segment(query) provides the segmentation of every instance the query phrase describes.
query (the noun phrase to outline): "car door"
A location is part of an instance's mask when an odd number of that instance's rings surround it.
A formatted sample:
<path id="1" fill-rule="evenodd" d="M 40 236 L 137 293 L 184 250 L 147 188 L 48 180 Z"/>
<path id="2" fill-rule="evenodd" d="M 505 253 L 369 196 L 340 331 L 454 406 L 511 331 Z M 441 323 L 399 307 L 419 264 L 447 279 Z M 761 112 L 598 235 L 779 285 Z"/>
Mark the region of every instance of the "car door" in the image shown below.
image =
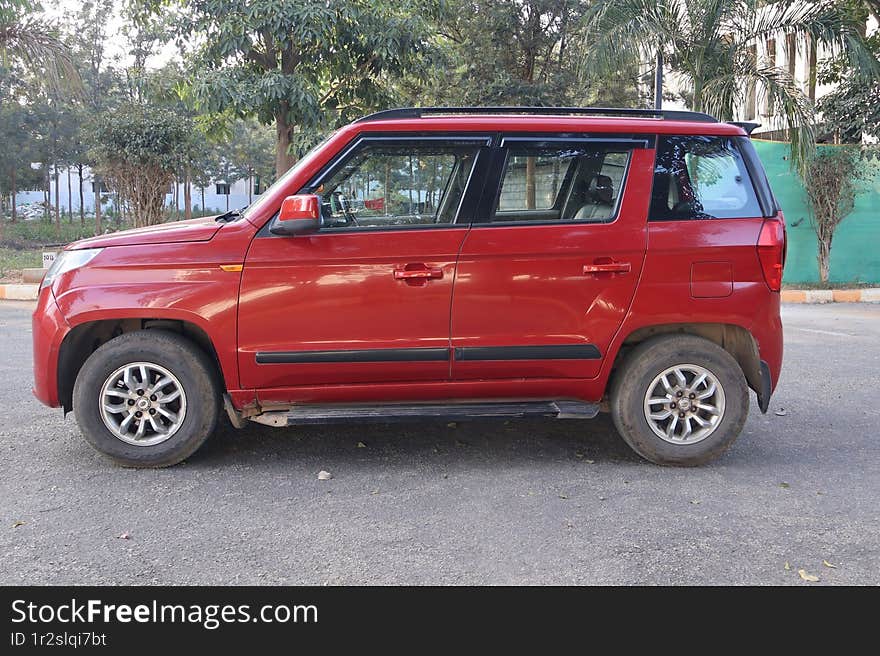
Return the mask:
<path id="1" fill-rule="evenodd" d="M 555 378 L 591 378 L 598 375 L 604 355 L 633 298 L 646 250 L 646 216 L 649 202 L 654 151 L 652 138 L 603 136 L 574 138 L 523 137 L 511 135 L 502 138 L 475 221 L 463 244 L 458 264 L 451 319 L 454 379 Z"/>
<path id="2" fill-rule="evenodd" d="M 479 159 L 487 153 L 488 138 L 442 135 L 414 138 L 371 136 L 357 139 L 299 192 L 318 194 L 322 210 L 320 231 L 309 235 L 274 236 L 270 224 L 258 233 L 250 246 L 242 272 L 238 331 L 240 376 L 243 388 L 256 388 L 259 395 L 279 402 L 294 395 L 284 391 L 298 386 L 403 381 L 445 380 L 449 377 L 449 314 L 457 254 L 468 229 L 470 195 Z"/>

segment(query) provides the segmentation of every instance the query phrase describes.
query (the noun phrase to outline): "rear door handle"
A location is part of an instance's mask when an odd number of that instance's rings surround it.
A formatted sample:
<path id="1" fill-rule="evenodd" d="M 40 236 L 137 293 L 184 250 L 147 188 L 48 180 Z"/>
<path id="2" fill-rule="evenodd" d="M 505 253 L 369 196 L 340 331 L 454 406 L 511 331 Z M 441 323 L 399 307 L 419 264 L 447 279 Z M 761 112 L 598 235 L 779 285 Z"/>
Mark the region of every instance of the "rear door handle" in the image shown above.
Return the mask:
<path id="1" fill-rule="evenodd" d="M 601 263 L 597 263 L 585 265 L 583 267 L 583 274 L 590 275 L 604 273 L 629 273 L 631 270 L 631 264 L 628 262 L 603 262 Z"/>
<path id="2" fill-rule="evenodd" d="M 439 279 L 443 277 L 443 270 L 439 267 L 428 267 L 423 264 L 420 263 L 416 264 L 408 264 L 404 267 L 395 269 L 392 274 L 396 280 L 412 281 L 432 279 Z"/>

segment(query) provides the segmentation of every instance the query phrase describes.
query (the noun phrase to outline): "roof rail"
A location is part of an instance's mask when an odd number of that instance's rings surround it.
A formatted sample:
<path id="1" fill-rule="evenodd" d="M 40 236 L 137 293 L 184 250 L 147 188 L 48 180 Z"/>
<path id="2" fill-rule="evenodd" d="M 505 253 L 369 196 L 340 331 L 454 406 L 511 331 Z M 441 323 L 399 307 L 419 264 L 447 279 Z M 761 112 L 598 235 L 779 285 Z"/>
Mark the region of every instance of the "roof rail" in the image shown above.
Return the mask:
<path id="1" fill-rule="evenodd" d="M 360 118 L 355 122 L 368 122 L 381 120 L 408 119 L 420 118 L 433 115 L 502 114 L 564 115 L 575 115 L 621 117 L 637 117 L 712 123 L 720 122 L 714 117 L 705 113 L 688 111 L 626 108 L 582 107 L 546 107 L 491 106 L 487 107 L 422 107 L 398 108 L 381 111 Z"/>

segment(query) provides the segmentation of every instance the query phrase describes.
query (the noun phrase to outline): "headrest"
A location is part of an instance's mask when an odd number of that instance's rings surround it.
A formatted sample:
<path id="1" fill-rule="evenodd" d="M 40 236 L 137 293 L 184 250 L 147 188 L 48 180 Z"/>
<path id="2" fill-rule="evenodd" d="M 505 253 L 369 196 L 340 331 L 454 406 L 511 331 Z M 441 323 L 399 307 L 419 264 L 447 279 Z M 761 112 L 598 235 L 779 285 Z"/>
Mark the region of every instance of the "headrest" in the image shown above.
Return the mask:
<path id="1" fill-rule="evenodd" d="M 613 205 L 613 184 L 612 179 L 608 176 L 599 174 L 592 177 L 589 187 L 590 198 L 594 203 L 606 205 Z"/>

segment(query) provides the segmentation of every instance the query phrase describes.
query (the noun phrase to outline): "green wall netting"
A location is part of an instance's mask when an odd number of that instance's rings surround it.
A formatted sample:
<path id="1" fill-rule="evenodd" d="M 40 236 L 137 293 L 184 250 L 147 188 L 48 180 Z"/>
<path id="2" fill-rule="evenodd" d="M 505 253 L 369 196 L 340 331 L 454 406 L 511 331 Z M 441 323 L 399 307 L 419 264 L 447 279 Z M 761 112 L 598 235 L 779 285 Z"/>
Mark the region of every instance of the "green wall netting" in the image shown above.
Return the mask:
<path id="1" fill-rule="evenodd" d="M 818 274 L 816 237 L 811 227 L 805 193 L 800 177 L 789 168 L 789 146 L 784 143 L 762 141 L 755 139 L 754 144 L 766 170 L 773 191 L 786 217 L 788 240 L 788 254 L 784 275 L 785 283 L 818 282 Z M 845 218 L 836 231 L 832 247 L 830 281 L 841 283 L 880 283 L 880 175 L 875 175 L 862 183 L 864 190 L 858 194 L 853 212 Z M 876 163 L 865 164 L 876 167 Z"/>

